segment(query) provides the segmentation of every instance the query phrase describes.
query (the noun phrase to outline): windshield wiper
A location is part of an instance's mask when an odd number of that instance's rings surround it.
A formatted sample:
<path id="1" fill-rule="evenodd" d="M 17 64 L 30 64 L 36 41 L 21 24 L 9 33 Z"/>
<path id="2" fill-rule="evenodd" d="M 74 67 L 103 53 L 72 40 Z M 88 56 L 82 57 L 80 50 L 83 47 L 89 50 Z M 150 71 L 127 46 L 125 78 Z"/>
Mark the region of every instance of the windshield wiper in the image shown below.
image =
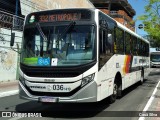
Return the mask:
<path id="1" fill-rule="evenodd" d="M 62 33 L 63 34 L 58 35 L 57 40 L 59 41 L 70 29 L 71 31 L 71 28 L 77 23 L 74 21 L 72 21 L 64 30 Z"/>
<path id="2" fill-rule="evenodd" d="M 47 38 L 44 34 L 39 23 L 36 23 L 36 26 L 40 34 L 45 41 L 47 41 Z"/>
<path id="3" fill-rule="evenodd" d="M 44 34 L 44 32 L 43 32 L 39 23 L 36 23 L 36 26 L 40 34 L 45 42 L 47 42 L 47 38 Z M 43 42 L 44 41 L 40 40 L 40 56 L 43 56 Z"/>
<path id="4" fill-rule="evenodd" d="M 72 21 L 64 30 L 62 33 L 63 34 L 58 35 L 57 38 L 56 45 L 60 39 L 61 40 L 64 35 L 70 30 L 74 28 L 72 27 L 77 23 L 74 21 Z M 67 49 L 66 51 L 68 51 L 68 46 Z M 56 53 L 57 55 L 57 51 L 56 49 Z M 57 44 L 56 47 L 57 49 Z"/>

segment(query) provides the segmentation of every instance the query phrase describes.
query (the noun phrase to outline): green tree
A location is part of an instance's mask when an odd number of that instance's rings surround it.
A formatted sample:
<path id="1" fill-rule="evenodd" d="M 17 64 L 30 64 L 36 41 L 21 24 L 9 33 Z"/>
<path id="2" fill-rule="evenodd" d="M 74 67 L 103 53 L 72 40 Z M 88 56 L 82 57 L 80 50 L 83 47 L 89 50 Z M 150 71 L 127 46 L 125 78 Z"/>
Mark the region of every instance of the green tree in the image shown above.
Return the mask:
<path id="1" fill-rule="evenodd" d="M 145 14 L 143 15 L 138 17 L 138 19 L 143 21 L 144 27 L 144 29 L 150 36 L 154 41 L 158 45 L 160 45 L 160 0 L 144 0 L 148 3 L 147 4 L 145 7 Z M 157 46 L 159 47 L 160 47 L 160 46 Z"/>

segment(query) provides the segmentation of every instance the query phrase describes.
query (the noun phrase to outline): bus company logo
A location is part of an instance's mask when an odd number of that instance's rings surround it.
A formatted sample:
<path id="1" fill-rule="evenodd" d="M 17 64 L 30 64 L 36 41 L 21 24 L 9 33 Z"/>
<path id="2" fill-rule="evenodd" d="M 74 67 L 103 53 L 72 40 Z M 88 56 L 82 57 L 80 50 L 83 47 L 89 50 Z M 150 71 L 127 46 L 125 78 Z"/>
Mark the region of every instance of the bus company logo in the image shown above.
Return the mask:
<path id="1" fill-rule="evenodd" d="M 50 91 L 52 90 L 52 86 L 51 85 L 47 85 L 47 90 Z"/>
<path id="2" fill-rule="evenodd" d="M 35 20 L 35 16 L 33 14 L 30 18 L 29 23 L 33 23 Z"/>
<path id="3" fill-rule="evenodd" d="M 44 82 L 55 82 L 55 79 L 44 79 Z"/>
<path id="4" fill-rule="evenodd" d="M 30 88 L 37 89 L 46 89 L 46 87 L 44 86 L 30 86 Z"/>

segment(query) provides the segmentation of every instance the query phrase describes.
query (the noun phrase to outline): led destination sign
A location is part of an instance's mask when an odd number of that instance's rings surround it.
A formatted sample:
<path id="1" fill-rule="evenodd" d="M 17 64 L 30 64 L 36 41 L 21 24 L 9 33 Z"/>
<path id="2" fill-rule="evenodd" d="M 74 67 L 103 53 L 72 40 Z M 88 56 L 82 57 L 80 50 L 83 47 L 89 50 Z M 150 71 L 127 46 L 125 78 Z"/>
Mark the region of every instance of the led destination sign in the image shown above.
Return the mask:
<path id="1" fill-rule="evenodd" d="M 47 22 L 62 21 L 74 21 L 82 19 L 81 18 L 81 13 L 70 13 L 66 14 L 59 14 L 47 15 L 43 15 L 39 16 L 39 22 Z"/>
<path id="2" fill-rule="evenodd" d="M 91 12 L 89 11 L 73 11 L 75 12 L 71 11 L 73 12 L 69 11 L 65 11 L 61 12 L 49 12 L 35 13 L 30 15 L 28 21 L 28 23 L 43 22 L 49 22 L 64 21 L 71 21 L 86 20 L 90 20 L 91 18 Z"/>

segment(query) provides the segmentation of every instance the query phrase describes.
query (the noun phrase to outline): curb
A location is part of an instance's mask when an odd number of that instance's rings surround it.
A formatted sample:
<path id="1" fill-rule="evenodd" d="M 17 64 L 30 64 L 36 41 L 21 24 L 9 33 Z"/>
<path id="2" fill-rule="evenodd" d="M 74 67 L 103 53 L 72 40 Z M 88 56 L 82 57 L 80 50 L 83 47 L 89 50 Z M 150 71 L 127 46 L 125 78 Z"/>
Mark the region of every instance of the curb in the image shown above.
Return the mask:
<path id="1" fill-rule="evenodd" d="M 19 90 L 11 90 L 13 91 L 1 92 L 0 94 L 0 98 L 9 96 L 18 94 L 19 92 Z"/>

